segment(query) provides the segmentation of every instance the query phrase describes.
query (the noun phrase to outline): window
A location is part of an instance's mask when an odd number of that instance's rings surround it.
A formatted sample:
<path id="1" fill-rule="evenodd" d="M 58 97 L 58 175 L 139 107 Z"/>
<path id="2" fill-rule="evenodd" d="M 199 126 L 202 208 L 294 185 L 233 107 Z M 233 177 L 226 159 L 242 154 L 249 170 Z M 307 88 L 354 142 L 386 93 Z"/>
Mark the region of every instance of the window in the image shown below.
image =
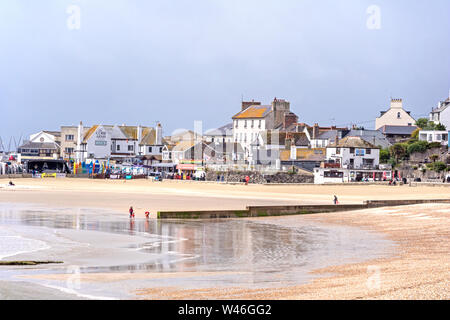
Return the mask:
<path id="1" fill-rule="evenodd" d="M 244 128 L 247 128 L 247 120 L 244 120 Z"/>
<path id="2" fill-rule="evenodd" d="M 159 153 L 162 153 L 162 147 L 159 148 Z"/>
<path id="3" fill-rule="evenodd" d="M 355 148 L 351 147 L 350 149 L 350 153 L 353 154 L 354 154 L 355 150 Z"/>
<path id="4" fill-rule="evenodd" d="M 235 124 L 235 128 L 238 128 L 238 121 L 236 119 Z"/>
<path id="5" fill-rule="evenodd" d="M 336 148 L 336 154 L 340 154 L 340 148 Z"/>
<path id="6" fill-rule="evenodd" d="M 67 148 L 69 147 L 65 148 L 65 153 L 70 154 L 74 153 L 74 148 Z"/>
<path id="7" fill-rule="evenodd" d="M 151 153 L 152 151 L 152 147 L 148 147 L 148 152 Z"/>
<path id="8" fill-rule="evenodd" d="M 251 120 L 251 128 L 254 128 L 254 120 Z"/>
<path id="9" fill-rule="evenodd" d="M 366 149 L 366 154 L 371 154 L 371 149 Z"/>
<path id="10" fill-rule="evenodd" d="M 74 135 L 65 135 L 65 141 L 73 141 L 74 139 Z"/>
<path id="11" fill-rule="evenodd" d="M 107 142 L 105 141 L 96 140 L 95 143 L 96 146 L 106 146 L 107 144 Z"/>
<path id="12" fill-rule="evenodd" d="M 324 173 L 324 177 L 335 178 L 342 178 L 343 176 L 343 172 L 333 171 L 325 171 Z"/>
<path id="13" fill-rule="evenodd" d="M 133 151 L 134 147 L 133 145 L 128 145 L 128 151 Z"/>
<path id="14" fill-rule="evenodd" d="M 258 128 L 261 128 L 261 123 L 262 123 L 260 119 L 259 121 Z"/>
<path id="15" fill-rule="evenodd" d="M 400 119 L 401 118 L 401 114 L 399 111 L 397 114 L 397 118 Z"/>
<path id="16" fill-rule="evenodd" d="M 117 145 L 117 151 L 120 151 L 120 145 Z"/>

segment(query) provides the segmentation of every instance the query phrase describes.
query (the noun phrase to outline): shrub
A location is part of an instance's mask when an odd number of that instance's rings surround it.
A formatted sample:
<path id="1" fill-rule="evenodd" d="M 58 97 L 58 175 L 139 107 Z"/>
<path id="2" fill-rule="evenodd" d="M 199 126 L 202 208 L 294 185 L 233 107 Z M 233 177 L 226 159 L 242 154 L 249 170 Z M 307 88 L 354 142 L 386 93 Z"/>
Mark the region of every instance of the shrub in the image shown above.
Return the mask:
<path id="1" fill-rule="evenodd" d="M 440 148 L 441 147 L 441 143 L 439 142 L 430 142 L 432 143 L 428 143 L 428 149 L 436 148 Z"/>
<path id="2" fill-rule="evenodd" d="M 407 153 L 410 154 L 411 154 L 415 152 L 423 153 L 427 150 L 428 146 L 428 143 L 425 141 L 418 141 L 408 145 L 407 149 Z"/>
<path id="3" fill-rule="evenodd" d="M 416 141 L 418 140 L 420 128 L 418 128 L 412 132 L 411 135 L 412 140 L 414 139 Z"/>
<path id="4" fill-rule="evenodd" d="M 444 162 L 440 161 L 436 161 L 438 162 L 435 162 L 427 164 L 427 167 L 431 170 L 438 172 L 439 172 L 443 171 L 447 169 L 447 165 Z"/>

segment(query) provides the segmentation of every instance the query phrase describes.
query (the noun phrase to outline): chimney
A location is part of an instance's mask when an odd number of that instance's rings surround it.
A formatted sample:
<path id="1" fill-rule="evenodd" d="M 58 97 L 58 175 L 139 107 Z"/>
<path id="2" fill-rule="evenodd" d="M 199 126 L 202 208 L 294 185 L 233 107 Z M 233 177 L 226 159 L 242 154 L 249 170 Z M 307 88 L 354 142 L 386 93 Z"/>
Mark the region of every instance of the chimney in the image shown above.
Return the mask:
<path id="1" fill-rule="evenodd" d="M 156 127 L 156 135 L 155 139 L 156 141 L 156 145 L 162 145 L 162 127 L 160 123 L 158 123 Z"/>
<path id="2" fill-rule="evenodd" d="M 403 108 L 402 103 L 402 99 L 391 99 L 391 104 L 390 108 L 393 109 L 393 108 L 396 109 L 401 109 Z"/>
<path id="3" fill-rule="evenodd" d="M 283 125 L 284 130 L 293 124 L 294 124 L 298 122 L 298 116 L 291 112 L 287 112 L 284 114 Z"/>
<path id="4" fill-rule="evenodd" d="M 261 102 L 257 102 L 252 99 L 252 101 L 242 101 L 241 110 L 242 111 L 253 105 L 261 105 Z"/>
<path id="5" fill-rule="evenodd" d="M 82 122 L 81 120 L 78 126 L 77 139 L 76 157 L 77 162 L 81 162 L 83 160 L 82 157 L 81 147 L 83 126 Z"/>
<path id="6" fill-rule="evenodd" d="M 313 134 L 312 138 L 315 139 L 316 139 L 316 138 L 319 134 L 319 127 L 318 123 L 315 123 L 313 127 L 313 132 L 312 136 Z"/>
<path id="7" fill-rule="evenodd" d="M 139 125 L 137 127 L 137 140 L 138 146 L 141 142 L 142 138 L 142 127 L 143 126 Z"/>

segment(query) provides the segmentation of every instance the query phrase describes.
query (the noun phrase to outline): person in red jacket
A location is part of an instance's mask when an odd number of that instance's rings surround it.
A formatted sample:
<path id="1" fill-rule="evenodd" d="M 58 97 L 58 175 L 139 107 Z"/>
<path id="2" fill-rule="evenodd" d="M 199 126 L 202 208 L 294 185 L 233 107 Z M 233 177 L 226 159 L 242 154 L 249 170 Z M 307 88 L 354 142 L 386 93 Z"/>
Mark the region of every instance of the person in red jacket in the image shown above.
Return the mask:
<path id="1" fill-rule="evenodd" d="M 249 179 L 250 179 L 248 175 L 245 177 L 245 185 L 248 185 Z"/>
<path id="2" fill-rule="evenodd" d="M 131 205 L 129 210 L 130 218 L 134 218 L 134 211 L 132 206 Z"/>

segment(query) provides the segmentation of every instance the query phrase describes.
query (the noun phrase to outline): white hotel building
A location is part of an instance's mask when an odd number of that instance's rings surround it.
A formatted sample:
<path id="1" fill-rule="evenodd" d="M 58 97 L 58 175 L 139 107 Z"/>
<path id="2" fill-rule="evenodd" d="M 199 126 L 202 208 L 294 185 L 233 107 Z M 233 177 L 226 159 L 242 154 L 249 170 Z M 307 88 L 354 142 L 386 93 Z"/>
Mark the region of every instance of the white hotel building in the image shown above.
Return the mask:
<path id="1" fill-rule="evenodd" d="M 232 117 L 233 121 L 233 141 L 240 143 L 244 151 L 246 160 L 250 160 L 252 152 L 251 151 L 251 145 L 258 137 L 261 132 L 275 129 L 283 123 L 285 114 L 290 113 L 290 103 L 282 99 L 277 99 L 275 98 L 270 105 L 261 105 L 261 103 L 253 101 L 249 102 L 242 102 L 242 107 L 241 111 Z"/>

